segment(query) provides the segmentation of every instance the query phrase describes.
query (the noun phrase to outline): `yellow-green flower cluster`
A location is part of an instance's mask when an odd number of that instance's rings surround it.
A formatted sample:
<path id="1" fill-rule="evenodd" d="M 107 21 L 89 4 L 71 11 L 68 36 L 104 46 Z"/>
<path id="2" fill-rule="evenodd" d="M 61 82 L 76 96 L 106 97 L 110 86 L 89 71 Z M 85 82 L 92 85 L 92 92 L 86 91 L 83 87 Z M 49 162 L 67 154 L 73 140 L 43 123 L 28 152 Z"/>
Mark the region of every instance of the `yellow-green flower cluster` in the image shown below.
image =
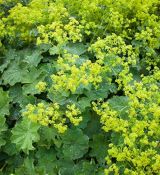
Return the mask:
<path id="1" fill-rule="evenodd" d="M 82 19 L 78 20 L 69 13 L 65 6 L 64 2 L 54 2 L 51 0 L 34 0 L 30 1 L 27 5 L 24 5 L 18 0 L 15 2 L 15 6 L 8 11 L 8 17 L 2 13 L 2 20 L 1 20 L 5 27 L 5 34 L 2 38 L 5 36 L 9 36 L 10 41 L 14 42 L 14 38 L 18 38 L 20 40 L 27 42 L 36 42 L 38 45 L 42 43 L 51 43 L 55 42 L 58 44 L 62 44 L 68 41 L 76 42 L 77 41 L 81 41 L 83 37 L 82 34 L 83 33 L 90 35 L 90 31 L 91 30 L 97 27 L 93 21 L 88 22 Z M 1 1 L 2 4 L 9 3 L 9 1 L 5 2 Z"/>
<path id="2" fill-rule="evenodd" d="M 137 53 L 133 49 L 131 45 L 126 45 L 123 39 L 115 34 L 113 34 L 103 39 L 99 39 L 94 43 L 91 46 L 88 50 L 90 52 L 94 52 L 96 56 L 96 61 L 94 62 L 87 60 L 79 65 L 77 65 L 79 58 L 78 56 L 69 54 L 67 53 L 62 56 L 58 58 L 57 63 L 58 70 L 57 74 L 53 74 L 51 77 L 53 81 L 53 85 L 51 89 L 58 91 L 62 90 L 65 91 L 70 91 L 74 94 L 78 88 L 82 85 L 86 87 L 89 85 L 93 85 L 96 89 L 103 80 L 103 75 L 111 73 L 117 76 L 116 82 L 119 84 L 119 88 L 128 84 L 132 80 L 132 76 L 129 72 L 130 70 L 129 65 L 135 66 L 137 59 Z M 105 75 L 105 80 L 109 82 L 111 81 L 111 77 L 106 77 Z M 121 67 L 122 70 L 118 72 L 114 70 L 117 69 L 117 66 Z"/>
<path id="3" fill-rule="evenodd" d="M 93 63 L 89 60 L 86 61 L 79 66 L 77 66 L 73 63 L 78 59 L 77 56 L 68 55 L 68 54 L 64 56 L 64 58 L 64 59 L 60 57 L 57 62 L 60 70 L 57 74 L 53 74 L 51 77 L 53 82 L 53 86 L 50 88 L 59 91 L 69 91 L 69 90 L 73 93 L 75 93 L 77 89 L 80 85 L 87 86 L 90 84 L 93 84 L 93 86 L 97 87 L 99 83 L 103 82 L 102 81 L 102 77 L 101 74 L 103 73 L 104 69 L 104 67 L 103 67 L 99 64 L 97 62 Z M 68 62 L 65 61 L 68 60 Z M 65 56 L 67 57 L 66 59 Z M 68 59 L 69 56 L 69 61 Z"/>
<path id="4" fill-rule="evenodd" d="M 0 32 L 1 30 L 0 35 L 0 48 L 2 46 L 1 39 L 2 38 L 3 38 L 6 32 L 5 31 L 5 26 L 2 20 L 0 20 Z"/>
<path id="5" fill-rule="evenodd" d="M 108 167 L 105 171 L 105 174 L 108 175 L 111 173 L 119 175 L 123 170 L 123 174 L 129 175 L 130 174 L 134 174 L 138 175 L 140 174 L 144 175 L 157 174 L 160 172 L 159 155 L 160 121 L 160 96 L 159 89 L 160 71 L 157 67 L 153 72 L 153 75 L 142 77 L 142 81 L 138 82 L 136 81 L 132 84 L 128 84 L 124 89 L 125 93 L 129 100 L 125 118 L 121 117 L 121 112 L 114 109 L 110 106 L 109 102 L 105 102 L 101 101 L 97 103 L 93 102 L 93 108 L 100 117 L 100 121 L 102 125 L 103 130 L 107 132 L 111 131 L 117 135 L 117 139 L 122 139 L 121 144 L 110 143 L 108 151 L 108 155 L 106 159 Z M 125 169 L 121 170 L 121 165 L 123 165 Z M 116 160 L 113 163 L 113 158 Z"/>
<path id="6" fill-rule="evenodd" d="M 126 45 L 126 44 L 121 36 L 118 36 L 114 33 L 110 35 L 103 39 L 99 38 L 97 40 L 95 43 L 93 43 L 89 49 L 89 51 L 93 51 L 98 59 L 100 60 L 98 61 L 103 63 L 104 58 L 108 57 L 106 56 L 112 56 L 110 55 L 117 57 L 121 57 L 119 64 L 123 61 L 127 61 L 128 65 L 129 64 L 135 65 L 136 63 L 136 59 L 137 55 L 135 51 L 133 49 L 132 45 Z M 116 62 L 114 59 L 114 63 L 116 64 Z"/>
<path id="7" fill-rule="evenodd" d="M 46 43 L 52 43 L 56 42 L 58 44 L 62 44 L 68 42 L 66 41 L 71 41 L 75 42 L 77 41 L 81 41 L 82 39 L 81 29 L 79 23 L 75 18 L 71 17 L 70 16 L 68 23 L 65 24 L 61 21 L 55 21 L 50 24 L 44 25 L 42 25 L 38 27 L 39 37 L 37 39 L 37 44 Z"/>
<path id="8" fill-rule="evenodd" d="M 24 42 L 33 42 L 39 44 L 43 43 L 60 44 L 70 41 L 75 42 L 84 40 L 86 35 L 91 36 L 91 44 L 99 37 L 103 39 L 110 34 L 115 39 L 110 42 L 112 43 L 121 40 L 120 37 L 128 41 L 136 41 L 140 42 L 142 47 L 146 50 L 143 56 L 147 63 L 151 65 L 157 64 L 158 60 L 155 56 L 156 50 L 159 46 L 160 28 L 160 22 L 158 12 L 159 0 L 142 1 L 140 0 L 133 0 L 129 2 L 126 0 L 117 1 L 113 2 L 112 0 L 84 0 L 83 2 L 79 0 L 75 1 L 63 0 L 54 1 L 50 0 L 32 0 L 23 5 L 20 0 L 1 0 L 1 4 L 7 5 L 14 1 L 14 6 L 6 13 L 3 8 L 0 14 L 3 24 L 1 28 L 1 21 L 0 23 L 1 33 L 6 33 L 1 36 L 2 38 L 6 37 L 8 40 L 13 42 L 17 39 Z M 132 53 L 128 56 L 129 61 L 135 62 L 135 55 L 132 51 L 131 45 L 128 45 L 129 49 Z M 135 48 L 137 53 L 140 53 L 141 48 L 137 45 Z M 124 54 L 126 45 L 125 47 L 123 43 L 118 49 L 122 48 Z M 111 50 L 108 48 L 112 53 L 117 52 L 116 48 L 112 48 Z M 100 44 L 101 40 L 96 44 Z M 118 37 L 113 36 L 118 34 Z"/>
<path id="9" fill-rule="evenodd" d="M 113 33 L 114 34 L 110 35 L 103 39 L 98 38 L 98 40 L 94 43 L 92 44 L 88 50 L 94 52 L 96 56 L 98 64 L 104 65 L 105 63 L 105 68 L 106 72 L 112 72 L 115 76 L 116 74 L 116 82 L 117 82 L 119 86 L 118 88 L 120 89 L 123 87 L 127 87 L 128 83 L 132 80 L 132 74 L 128 71 L 130 71 L 130 66 L 132 66 L 134 67 L 137 63 L 138 52 L 137 51 L 133 49 L 132 45 L 127 45 L 124 41 L 124 40 L 121 36 L 117 36 L 117 35 Z M 117 66 L 119 66 L 123 69 L 121 71 L 117 72 L 115 70 Z"/>
<path id="10" fill-rule="evenodd" d="M 22 115 L 29 118 L 31 121 L 39 123 L 42 125 L 47 126 L 51 126 L 55 127 L 58 131 L 58 132 L 63 133 L 67 130 L 67 125 L 65 125 L 66 120 L 67 119 L 63 118 L 63 114 L 60 110 L 60 106 L 57 103 L 51 104 L 38 103 L 37 105 L 28 104 L 26 107 L 26 110 Z"/>
<path id="11" fill-rule="evenodd" d="M 66 111 L 66 115 L 69 119 L 72 124 L 73 122 L 73 125 L 78 126 L 76 125 L 80 125 L 79 124 L 82 120 L 82 116 L 78 116 L 82 113 L 81 112 L 78 108 L 76 108 L 75 104 L 71 104 L 73 105 L 67 105 L 67 109 L 69 110 Z"/>
<path id="12" fill-rule="evenodd" d="M 70 119 L 69 120 L 73 125 L 77 126 L 82 120 L 82 116 L 80 116 L 81 112 L 80 111 L 76 106 L 75 104 L 67 105 L 67 109 L 65 111 L 61 109 L 60 105 L 57 103 L 50 103 L 46 104 L 42 103 L 38 103 L 37 105 L 28 104 L 26 107 L 26 110 L 21 114 L 25 117 L 28 117 L 31 121 L 36 122 L 44 126 L 52 126 L 57 129 L 59 133 L 64 133 L 67 129 L 68 128 L 66 119 Z"/>
<path id="13" fill-rule="evenodd" d="M 160 36 L 160 24 L 157 25 L 154 21 L 154 27 L 152 26 L 147 27 L 143 30 L 141 30 L 141 32 L 135 34 L 135 37 L 136 41 L 141 42 L 141 47 L 145 47 L 144 48 L 147 46 L 146 52 L 143 57 L 144 57 L 144 58 L 146 62 L 149 66 L 148 67 L 149 71 L 151 69 L 151 65 L 155 66 L 157 65 L 159 61 L 159 57 L 155 57 L 156 53 L 156 51 L 155 50 L 159 48 L 159 43 L 158 39 Z M 152 19 L 153 21 L 155 20 L 156 22 L 157 18 L 157 17 L 153 15 Z M 153 57 L 154 57 L 154 59 L 150 59 Z"/>
<path id="14" fill-rule="evenodd" d="M 39 84 L 36 85 L 36 89 L 40 92 L 44 92 L 46 89 L 47 84 L 45 82 L 41 81 L 37 83 Z"/>
<path id="15" fill-rule="evenodd" d="M 101 106 L 99 102 L 99 104 L 101 108 L 100 110 L 99 108 L 95 102 L 91 103 L 93 104 L 93 109 L 97 114 L 101 116 L 100 122 L 104 124 L 103 125 L 102 129 L 107 132 L 113 130 L 117 132 L 121 132 L 121 131 L 125 132 L 126 131 L 126 127 L 128 127 L 128 121 L 122 119 L 118 117 L 118 113 L 115 111 L 110 109 L 108 102 L 104 103 Z"/>
<path id="16" fill-rule="evenodd" d="M 20 3 L 17 3 L 14 7 L 9 10 L 9 15 L 6 17 L 2 18 L 2 20 L 5 24 L 5 28 L 7 35 L 13 38 L 17 37 L 21 39 L 22 40 L 32 42 L 30 41 L 35 41 L 37 38 L 37 30 L 43 26 L 47 29 L 47 25 L 51 25 L 54 21 L 61 21 L 64 17 L 68 16 L 67 10 L 65 9 L 63 4 L 61 3 L 55 3 L 50 0 L 33 0 L 25 6 Z M 54 29 L 55 28 L 51 29 L 54 30 Z"/>

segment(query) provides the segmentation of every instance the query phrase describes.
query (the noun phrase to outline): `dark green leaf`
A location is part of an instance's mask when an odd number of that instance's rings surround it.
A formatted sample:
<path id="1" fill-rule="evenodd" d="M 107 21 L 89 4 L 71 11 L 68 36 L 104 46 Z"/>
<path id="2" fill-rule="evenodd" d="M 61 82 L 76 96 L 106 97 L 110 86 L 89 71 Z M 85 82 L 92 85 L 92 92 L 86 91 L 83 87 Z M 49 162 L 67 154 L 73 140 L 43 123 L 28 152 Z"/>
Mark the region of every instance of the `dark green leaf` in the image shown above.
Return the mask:
<path id="1" fill-rule="evenodd" d="M 48 126 L 45 126 L 41 127 L 39 131 L 41 140 L 40 140 L 39 144 L 44 146 L 48 147 L 48 148 L 54 144 L 55 146 L 56 144 L 56 147 L 60 148 L 60 147 L 62 143 L 61 139 L 60 139 L 56 129 L 54 128 L 49 128 Z"/>
<path id="2" fill-rule="evenodd" d="M 66 133 L 62 136 L 62 140 L 64 144 L 63 147 L 63 153 L 65 158 L 66 156 L 66 158 L 74 160 L 79 158 L 81 157 L 87 152 L 88 148 L 88 143 L 89 139 L 88 136 L 84 135 L 82 131 L 83 130 L 77 129 L 68 129 Z"/>
<path id="3" fill-rule="evenodd" d="M 121 133 L 113 132 L 111 135 L 111 139 L 112 143 L 118 146 L 122 146 L 124 143 L 124 139 Z"/>
<path id="4" fill-rule="evenodd" d="M 21 165 L 18 169 L 17 167 L 15 174 L 16 172 L 16 175 L 23 175 L 21 174 L 26 175 L 36 175 L 34 164 L 34 159 L 32 158 L 27 157 L 24 161 L 22 167 Z"/>
<path id="5" fill-rule="evenodd" d="M 28 95 L 24 95 L 22 89 L 21 85 L 19 84 L 15 84 L 17 85 L 12 86 L 9 91 L 9 95 L 13 102 L 14 103 L 19 103 L 21 107 L 25 107 L 27 104 L 31 103 L 31 104 L 35 103 L 36 98 L 34 96 Z"/>
<path id="6" fill-rule="evenodd" d="M 44 147 L 40 147 L 38 151 L 36 153 L 36 157 L 38 162 L 36 168 L 41 169 L 39 170 L 43 171 L 43 174 L 54 175 L 56 175 L 55 171 L 57 166 L 56 152 L 53 148 L 47 149 Z"/>
<path id="7" fill-rule="evenodd" d="M 4 145 L 5 145 L 6 141 L 4 139 L 4 131 L 8 130 L 7 129 L 5 122 L 6 120 L 4 119 L 6 118 L 0 115 L 0 147 Z"/>
<path id="8" fill-rule="evenodd" d="M 86 161 L 82 161 L 78 163 L 74 168 L 74 175 L 97 175 L 96 172 L 96 167 L 95 163 L 91 161 L 92 162 Z"/>
<path id="9" fill-rule="evenodd" d="M 105 161 L 105 158 L 107 154 L 106 155 L 107 151 L 106 152 L 107 148 L 107 144 L 108 146 L 107 142 L 107 138 L 102 134 L 96 134 L 98 135 L 94 135 L 93 138 L 93 139 L 90 143 L 90 147 L 92 148 L 90 154 L 90 156 L 97 157 L 95 158 L 99 161 L 100 165 L 102 162 L 104 165 Z"/>
<path id="10" fill-rule="evenodd" d="M 2 90 L 4 89 L 0 88 L 0 116 L 8 115 L 9 113 L 9 104 L 10 100 L 8 94 L 8 92 Z"/>
<path id="11" fill-rule="evenodd" d="M 61 175 L 74 175 L 74 168 L 73 170 L 74 166 L 74 162 L 71 160 L 65 159 L 61 159 L 60 161 L 59 159 L 58 166 L 59 164 L 59 169 L 58 174 Z"/>

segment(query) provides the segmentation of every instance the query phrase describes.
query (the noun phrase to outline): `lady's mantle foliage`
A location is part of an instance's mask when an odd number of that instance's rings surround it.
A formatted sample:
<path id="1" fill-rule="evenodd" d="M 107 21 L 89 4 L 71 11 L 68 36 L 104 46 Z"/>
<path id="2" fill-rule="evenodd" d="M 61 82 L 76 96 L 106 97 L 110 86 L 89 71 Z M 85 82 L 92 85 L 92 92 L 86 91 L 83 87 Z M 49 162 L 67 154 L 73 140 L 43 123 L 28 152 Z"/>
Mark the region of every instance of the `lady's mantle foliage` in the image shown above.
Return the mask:
<path id="1" fill-rule="evenodd" d="M 33 175 L 43 175 L 47 174 L 52 175 L 103 175 L 125 175 L 158 175 L 160 171 L 160 95 L 159 91 L 160 81 L 160 4 L 159 0 L 133 0 L 129 1 L 125 0 L 116 1 L 110 0 L 85 0 L 81 1 L 57 0 L 0 0 L 0 117 L 0 174 Z"/>

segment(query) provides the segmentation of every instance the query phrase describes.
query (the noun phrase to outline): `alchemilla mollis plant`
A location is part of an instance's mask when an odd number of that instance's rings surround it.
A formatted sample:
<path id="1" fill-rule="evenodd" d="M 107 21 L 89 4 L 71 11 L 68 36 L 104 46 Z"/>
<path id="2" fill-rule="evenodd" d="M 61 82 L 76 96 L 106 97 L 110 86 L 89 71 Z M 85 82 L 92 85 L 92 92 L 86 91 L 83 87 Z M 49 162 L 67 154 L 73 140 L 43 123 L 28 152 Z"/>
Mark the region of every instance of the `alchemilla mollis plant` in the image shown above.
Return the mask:
<path id="1" fill-rule="evenodd" d="M 57 0 L 0 0 L 0 175 L 160 175 L 160 169 L 160 0 L 129 0 L 85 0 L 81 1 Z"/>

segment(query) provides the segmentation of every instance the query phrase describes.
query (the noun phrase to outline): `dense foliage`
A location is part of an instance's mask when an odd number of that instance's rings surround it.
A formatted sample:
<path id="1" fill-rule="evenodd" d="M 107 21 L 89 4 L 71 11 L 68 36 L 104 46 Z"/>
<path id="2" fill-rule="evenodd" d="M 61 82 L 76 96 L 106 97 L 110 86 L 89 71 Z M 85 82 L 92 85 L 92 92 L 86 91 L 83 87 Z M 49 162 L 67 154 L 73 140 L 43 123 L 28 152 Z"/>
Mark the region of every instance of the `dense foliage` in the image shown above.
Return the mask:
<path id="1" fill-rule="evenodd" d="M 0 0 L 0 174 L 5 175 L 158 175 L 160 171 L 160 70 L 160 0 L 154 0 L 75 0 Z"/>

